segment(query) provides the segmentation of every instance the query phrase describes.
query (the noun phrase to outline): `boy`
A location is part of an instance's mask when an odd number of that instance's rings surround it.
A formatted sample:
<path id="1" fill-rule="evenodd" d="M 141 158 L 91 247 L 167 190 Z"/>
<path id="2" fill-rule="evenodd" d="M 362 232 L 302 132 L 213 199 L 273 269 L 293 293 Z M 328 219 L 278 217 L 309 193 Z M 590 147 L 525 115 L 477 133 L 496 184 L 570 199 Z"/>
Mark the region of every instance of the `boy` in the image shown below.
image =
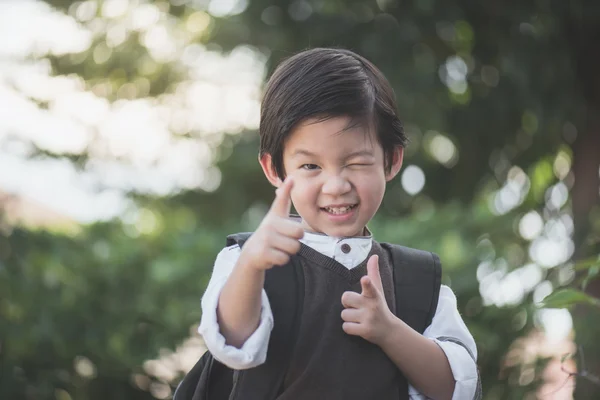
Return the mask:
<path id="1" fill-rule="evenodd" d="M 261 109 L 259 162 L 267 179 L 277 188 L 274 202 L 258 228 L 242 247 L 235 245 L 224 248 L 217 257 L 211 279 L 202 301 L 203 315 L 199 330 L 214 358 L 236 371 L 257 367 L 273 356 L 267 350 L 274 322 L 269 299 L 263 288 L 267 270 L 285 265 L 293 258 L 300 260 L 304 274 L 306 298 L 304 302 L 298 336 L 278 399 L 471 399 L 480 397 L 474 341 L 459 315 L 452 290 L 442 285 L 434 318 L 422 335 L 394 315 L 391 259 L 372 237 L 367 225 L 381 204 L 387 182 L 396 176 L 401 168 L 406 137 L 397 115 L 393 91 L 386 79 L 370 62 L 350 51 L 337 49 L 312 49 L 295 55 L 280 65 L 268 82 Z M 292 203 L 300 216 L 289 216 Z M 409 383 L 408 387 L 399 385 L 400 379 Z"/>

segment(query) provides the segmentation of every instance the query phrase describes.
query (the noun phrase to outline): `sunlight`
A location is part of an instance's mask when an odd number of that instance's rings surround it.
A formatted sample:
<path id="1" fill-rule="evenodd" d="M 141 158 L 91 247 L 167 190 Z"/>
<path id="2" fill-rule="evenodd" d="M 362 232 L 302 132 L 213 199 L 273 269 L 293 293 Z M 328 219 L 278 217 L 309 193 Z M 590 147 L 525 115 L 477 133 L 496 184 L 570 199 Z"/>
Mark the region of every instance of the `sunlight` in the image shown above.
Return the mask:
<path id="1" fill-rule="evenodd" d="M 248 0 L 211 0 L 208 6 L 208 12 L 216 17 L 220 17 L 220 18 L 232 15 L 236 15 L 241 13 L 245 10 L 248 5 Z"/>
<path id="2" fill-rule="evenodd" d="M 536 318 L 539 323 L 544 329 L 544 331 L 548 340 L 553 343 L 558 343 L 569 335 L 573 327 L 573 323 L 571 315 L 569 311 L 565 309 L 543 309 L 537 311 Z"/>
<path id="3" fill-rule="evenodd" d="M 425 175 L 421 168 L 415 165 L 410 165 L 405 167 L 401 177 L 401 182 L 402 186 L 407 193 L 411 195 L 415 195 L 419 193 L 424 187 L 425 183 Z"/>
<path id="4" fill-rule="evenodd" d="M 512 166 L 508 172 L 506 181 L 501 189 L 499 189 L 491 199 L 491 204 L 490 208 L 492 212 L 498 215 L 502 215 L 507 213 L 514 209 L 523 203 L 531 187 L 530 179 L 521 168 L 517 166 Z"/>
<path id="5" fill-rule="evenodd" d="M 234 134 L 258 127 L 261 90 L 267 56 L 248 46 L 238 46 L 227 54 L 206 49 L 202 44 L 192 43 L 191 33 L 199 34 L 210 27 L 211 17 L 202 11 L 192 13 L 184 26 L 178 27 L 168 23 L 170 16 L 153 4 L 142 4 L 131 7 L 129 0 L 113 0 L 102 3 L 102 16 L 114 21 L 106 32 L 106 42 L 101 41 L 91 53 L 98 65 L 108 62 L 116 50 L 127 38 L 130 30 L 142 31 L 141 39 L 153 59 L 140 60 L 142 73 L 153 74 L 164 63 L 174 62 L 184 67 L 189 79 L 181 81 L 176 90 L 153 98 L 147 98 L 150 82 L 144 77 L 115 87 L 110 78 L 95 83 L 90 89 L 78 75 L 53 76 L 49 62 L 38 58 L 49 52 L 58 55 L 79 53 L 89 48 L 95 25 L 96 2 L 87 1 L 71 6 L 69 16 L 53 10 L 45 4 L 33 1 L 3 2 L 0 6 L 0 54 L 5 58 L 0 63 L 0 105 L 12 105 L 0 107 L 0 171 L 15 171 L 9 176 L 0 173 L 0 184 L 7 190 L 27 196 L 77 219 L 85 222 L 117 216 L 125 207 L 125 192 L 132 190 L 164 195 L 183 189 L 217 190 L 221 181 L 220 171 L 212 166 L 213 152 L 223 138 L 223 133 Z M 72 166 L 42 159 L 32 162 L 26 159 L 33 149 L 15 154 L 18 142 L 22 150 L 30 142 L 41 150 L 57 153 L 79 154 L 88 152 L 85 175 L 75 171 Z M 243 11 L 244 1 L 232 1 L 227 11 L 222 3 L 213 5 L 212 11 L 232 13 Z M 39 28 L 33 29 L 14 23 L 25 15 Z M 93 192 L 91 182 L 105 188 L 106 197 Z M 85 207 L 104 199 L 114 205 L 108 207 Z M 48 171 L 53 171 L 52 187 L 37 182 L 48 181 Z M 121 100 L 111 103 L 104 97 L 116 95 Z M 88 196 L 98 200 L 74 204 Z M 172 135 L 191 135 L 187 140 Z M 33 60 L 23 61 L 27 56 L 34 56 Z M 39 106 L 38 101 L 47 104 L 46 108 Z M 26 170 L 29 178 L 22 179 Z"/>
<path id="6" fill-rule="evenodd" d="M 530 211 L 521 218 L 519 222 L 519 232 L 522 237 L 527 240 L 532 240 L 536 238 L 542 232 L 543 226 L 543 221 L 539 214 L 535 211 Z"/>
<path id="7" fill-rule="evenodd" d="M 79 26 L 73 18 L 51 9 L 47 4 L 33 0 L 5 0 L 0 3 L 0 57 L 21 59 L 31 55 L 43 55 L 50 53 L 57 55 L 81 52 L 88 48 L 91 43 L 91 33 Z M 22 21 L 26 15 L 28 23 L 23 25 Z"/>

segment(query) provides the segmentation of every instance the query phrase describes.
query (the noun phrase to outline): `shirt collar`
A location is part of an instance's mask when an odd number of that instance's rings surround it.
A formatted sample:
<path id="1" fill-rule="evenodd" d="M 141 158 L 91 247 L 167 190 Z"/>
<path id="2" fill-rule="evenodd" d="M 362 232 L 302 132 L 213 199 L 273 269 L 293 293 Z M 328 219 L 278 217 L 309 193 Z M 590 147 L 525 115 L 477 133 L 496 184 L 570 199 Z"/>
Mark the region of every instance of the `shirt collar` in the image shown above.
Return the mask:
<path id="1" fill-rule="evenodd" d="M 343 237 L 334 237 L 321 233 L 305 231 L 304 237 L 300 241 L 304 244 L 312 248 L 325 256 L 332 258 L 341 263 L 350 269 L 364 261 L 371 250 L 372 244 L 372 232 L 365 226 L 365 236 Z M 292 215 L 291 217 L 300 221 L 300 216 Z"/>
<path id="2" fill-rule="evenodd" d="M 305 231 L 305 239 L 308 234 L 312 237 L 311 241 L 317 242 L 321 241 L 321 243 L 329 242 L 331 239 L 335 239 L 337 241 L 351 239 L 365 239 L 372 240 L 372 233 L 368 227 L 364 227 L 364 236 L 340 237 L 335 237 L 329 236 L 323 233 L 315 232 Z M 303 220 L 299 215 L 295 214 L 290 214 L 290 218 L 300 222 Z M 321 236 L 321 239 L 317 238 Z"/>

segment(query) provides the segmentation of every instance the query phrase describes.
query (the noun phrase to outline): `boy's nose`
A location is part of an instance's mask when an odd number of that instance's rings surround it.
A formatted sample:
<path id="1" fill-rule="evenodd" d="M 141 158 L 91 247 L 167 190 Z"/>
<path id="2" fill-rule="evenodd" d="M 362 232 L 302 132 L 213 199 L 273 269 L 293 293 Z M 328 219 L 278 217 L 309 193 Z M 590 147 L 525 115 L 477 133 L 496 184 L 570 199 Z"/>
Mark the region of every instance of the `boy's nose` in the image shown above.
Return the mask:
<path id="1" fill-rule="evenodd" d="M 345 193 L 351 190 L 351 185 L 349 181 L 338 175 L 336 175 L 328 178 L 324 184 L 322 188 L 322 193 L 330 195 L 337 195 Z"/>

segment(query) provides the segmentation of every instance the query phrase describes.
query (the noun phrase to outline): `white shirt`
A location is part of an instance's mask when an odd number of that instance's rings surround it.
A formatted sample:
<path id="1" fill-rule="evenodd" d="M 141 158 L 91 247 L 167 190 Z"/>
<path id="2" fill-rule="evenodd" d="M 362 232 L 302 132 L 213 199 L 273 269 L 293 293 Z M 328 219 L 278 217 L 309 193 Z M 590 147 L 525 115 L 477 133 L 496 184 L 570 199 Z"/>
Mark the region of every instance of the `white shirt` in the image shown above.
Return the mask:
<path id="1" fill-rule="evenodd" d="M 273 327 L 273 317 L 267 294 L 262 290 L 262 306 L 259 326 L 240 348 L 227 345 L 219 329 L 216 312 L 220 293 L 240 254 L 240 248 L 235 245 L 223 249 L 217 256 L 212 276 L 202 299 L 202 318 L 198 331 L 203 337 L 207 347 L 214 357 L 229 367 L 239 370 L 255 367 L 265 362 L 270 334 Z M 438 304 L 435 315 L 430 326 L 424 331 L 423 336 L 436 342 L 444 352 L 449 362 L 456 383 L 452 400 L 470 400 L 476 397 L 479 378 L 476 365 L 477 349 L 473 338 L 463 321 L 457 309 L 456 297 L 449 287 L 441 285 Z M 301 242 L 326 256 L 334 259 L 350 269 L 354 268 L 366 259 L 371 249 L 372 241 L 370 237 L 338 238 L 306 232 Z M 427 399 L 409 384 L 409 398 L 416 400 Z M 342 244 L 346 252 L 342 252 Z"/>

